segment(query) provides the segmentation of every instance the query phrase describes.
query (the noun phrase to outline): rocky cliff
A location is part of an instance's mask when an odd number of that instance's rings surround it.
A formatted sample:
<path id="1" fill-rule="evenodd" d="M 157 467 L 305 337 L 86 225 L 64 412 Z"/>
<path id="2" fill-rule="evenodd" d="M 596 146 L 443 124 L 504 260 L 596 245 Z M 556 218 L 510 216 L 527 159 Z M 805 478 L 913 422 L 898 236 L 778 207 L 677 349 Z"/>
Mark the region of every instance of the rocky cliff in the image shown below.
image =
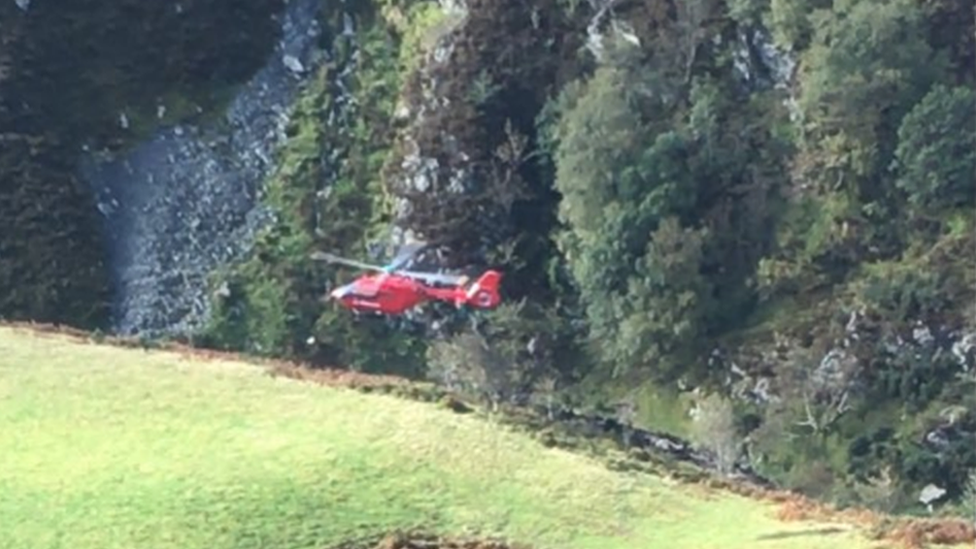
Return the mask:
<path id="1" fill-rule="evenodd" d="M 233 89 L 231 99 L 200 124 L 192 120 L 165 125 L 146 138 L 115 154 L 88 151 L 81 157 L 79 171 L 94 192 L 103 221 L 113 292 L 114 329 L 124 335 L 141 334 L 151 337 L 192 333 L 200 329 L 209 316 L 208 280 L 214 270 L 242 257 L 250 248 L 257 232 L 267 225 L 273 213 L 262 205 L 264 180 L 273 169 L 276 150 L 283 140 L 290 110 L 304 79 L 327 60 L 327 52 L 320 47 L 321 33 L 318 22 L 318 1 L 301 0 L 290 2 L 276 19 L 279 38 L 272 51 L 262 59 L 263 64 L 249 79 Z M 161 100 L 156 109 L 156 119 L 163 119 L 169 106 Z"/>

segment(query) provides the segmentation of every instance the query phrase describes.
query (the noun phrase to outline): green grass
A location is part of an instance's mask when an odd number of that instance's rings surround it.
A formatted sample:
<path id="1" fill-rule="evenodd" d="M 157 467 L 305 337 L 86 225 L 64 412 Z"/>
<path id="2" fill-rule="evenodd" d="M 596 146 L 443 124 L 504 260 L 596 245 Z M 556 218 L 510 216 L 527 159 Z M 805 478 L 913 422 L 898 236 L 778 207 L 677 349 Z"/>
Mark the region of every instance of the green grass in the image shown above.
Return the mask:
<path id="1" fill-rule="evenodd" d="M 5 549 L 207 548 L 323 548 L 348 538 L 404 527 L 422 527 L 438 533 L 499 535 L 549 549 L 690 548 L 858 549 L 875 546 L 853 531 L 835 534 L 804 534 L 825 525 L 777 521 L 773 504 L 635 473 L 614 472 L 588 457 L 541 446 L 532 439 L 471 415 L 459 415 L 433 405 L 268 376 L 262 368 L 241 363 L 190 359 L 174 353 L 85 344 L 62 337 L 3 327 L 0 331 L 0 526 Z"/>

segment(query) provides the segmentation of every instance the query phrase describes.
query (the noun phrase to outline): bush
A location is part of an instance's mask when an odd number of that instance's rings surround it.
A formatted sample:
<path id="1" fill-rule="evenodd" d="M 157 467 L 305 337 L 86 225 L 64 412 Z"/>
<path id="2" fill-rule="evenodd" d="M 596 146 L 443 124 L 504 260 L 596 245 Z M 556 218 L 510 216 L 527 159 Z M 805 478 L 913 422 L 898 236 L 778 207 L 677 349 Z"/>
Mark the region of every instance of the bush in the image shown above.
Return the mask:
<path id="1" fill-rule="evenodd" d="M 736 420 L 730 400 L 718 394 L 714 393 L 709 395 L 698 403 L 692 426 L 692 435 L 695 443 L 715 454 L 717 468 L 721 474 L 727 474 L 731 472 L 738 456 L 739 444 L 739 439 L 736 428 Z"/>
<path id="2" fill-rule="evenodd" d="M 921 209 L 929 211 L 970 204 L 976 199 L 976 112 L 973 107 L 976 102 L 976 92 L 965 86 L 951 88 L 938 84 L 904 117 L 898 131 L 898 143 L 892 168 L 898 175 L 897 184 L 908 196 L 909 203 Z"/>

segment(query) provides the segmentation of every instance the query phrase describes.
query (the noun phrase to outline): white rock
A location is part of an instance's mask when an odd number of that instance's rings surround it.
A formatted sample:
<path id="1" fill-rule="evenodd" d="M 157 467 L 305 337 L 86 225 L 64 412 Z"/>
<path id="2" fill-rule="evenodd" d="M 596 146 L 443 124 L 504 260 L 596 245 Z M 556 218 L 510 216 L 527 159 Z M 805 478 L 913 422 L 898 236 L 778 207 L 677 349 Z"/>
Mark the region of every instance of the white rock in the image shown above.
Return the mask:
<path id="1" fill-rule="evenodd" d="M 946 490 L 933 484 L 929 484 L 923 488 L 919 496 L 919 501 L 926 504 L 933 502 L 945 495 Z"/>
<path id="2" fill-rule="evenodd" d="M 918 501 L 927 506 L 928 510 L 932 512 L 932 504 L 946 494 L 946 490 L 933 484 L 929 484 L 923 488 L 918 498 Z"/>
<path id="3" fill-rule="evenodd" d="M 297 74 L 303 73 L 305 69 L 299 59 L 292 55 L 287 54 L 284 55 L 282 60 L 284 64 L 288 69 Z"/>
<path id="4" fill-rule="evenodd" d="M 925 345 L 934 341 L 934 338 L 929 327 L 919 321 L 913 329 L 912 337 L 918 344 Z"/>
<path id="5" fill-rule="evenodd" d="M 230 297 L 231 293 L 228 283 L 225 281 L 223 281 L 220 287 L 217 289 L 216 294 L 222 297 Z"/>
<path id="6" fill-rule="evenodd" d="M 976 345 L 976 332 L 972 332 L 965 335 L 954 343 L 952 347 L 952 353 L 957 359 L 958 364 L 968 371 L 968 362 L 967 355 Z"/>

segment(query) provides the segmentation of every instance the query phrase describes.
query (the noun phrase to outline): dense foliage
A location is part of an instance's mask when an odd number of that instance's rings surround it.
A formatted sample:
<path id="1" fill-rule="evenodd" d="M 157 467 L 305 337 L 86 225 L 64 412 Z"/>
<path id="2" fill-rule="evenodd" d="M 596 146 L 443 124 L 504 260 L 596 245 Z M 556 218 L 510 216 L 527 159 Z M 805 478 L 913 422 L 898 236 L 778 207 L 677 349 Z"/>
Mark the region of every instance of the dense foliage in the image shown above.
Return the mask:
<path id="1" fill-rule="evenodd" d="M 862 0 L 827 5 L 799 2 L 688 3 L 673 12 L 655 1 L 618 3 L 613 15 L 579 5 L 564 8 L 569 20 L 611 29 L 580 58 L 550 54 L 569 76 L 547 88 L 550 101 L 536 111 L 537 128 L 529 132 L 535 167 L 520 174 L 532 197 L 558 216 L 547 232 L 556 248 L 507 248 L 516 273 L 521 260 L 552 265 L 549 278 L 535 278 L 527 295 L 520 276 L 511 289 L 552 313 L 554 334 L 573 334 L 566 326 L 580 320 L 586 327 L 575 341 L 588 357 L 586 371 L 605 386 L 653 386 L 665 392 L 692 385 L 733 398 L 740 420 L 734 427 L 735 453 L 784 483 L 844 502 L 911 506 L 920 488 L 929 482 L 945 488 L 950 499 L 959 497 L 968 470 L 976 465 L 971 392 L 958 377 L 975 364 L 959 342 L 976 324 L 964 305 L 972 300 L 974 166 L 973 14 L 961 4 Z M 539 328 L 511 327 L 493 339 L 489 327 L 434 344 L 429 354 L 432 375 L 461 387 L 463 376 L 492 401 L 505 389 L 518 399 L 517 378 L 553 385 L 546 368 L 571 367 L 550 357 L 527 361 L 513 356 L 512 338 L 522 332 L 531 343 Z M 402 221 L 422 233 L 455 222 L 440 233 L 470 252 L 486 218 L 464 205 L 471 194 L 453 204 L 439 199 L 445 192 L 429 191 L 413 198 L 432 213 Z M 478 119 L 476 104 L 457 106 L 456 95 L 437 122 L 441 140 L 459 125 L 485 142 L 503 137 L 497 118 Z M 516 38 L 533 17 L 502 17 L 476 3 L 451 43 L 466 48 L 465 29 L 481 29 L 481 17 L 491 17 L 507 36 Z M 458 55 L 452 67 L 456 86 L 466 86 L 483 61 Z M 496 100 L 494 113 L 533 105 L 532 93 Z M 934 30 L 948 15 L 966 35 L 947 37 Z M 881 474 L 891 482 L 882 498 L 875 489 Z M 752 386 L 765 383 L 776 398 L 761 397 Z M 525 70 L 545 63 L 535 53 L 524 61 Z M 502 75 L 493 79 L 500 91 L 511 88 Z M 655 423 L 655 416 L 638 410 L 639 421 Z M 512 212 L 507 223 L 526 223 Z"/>

